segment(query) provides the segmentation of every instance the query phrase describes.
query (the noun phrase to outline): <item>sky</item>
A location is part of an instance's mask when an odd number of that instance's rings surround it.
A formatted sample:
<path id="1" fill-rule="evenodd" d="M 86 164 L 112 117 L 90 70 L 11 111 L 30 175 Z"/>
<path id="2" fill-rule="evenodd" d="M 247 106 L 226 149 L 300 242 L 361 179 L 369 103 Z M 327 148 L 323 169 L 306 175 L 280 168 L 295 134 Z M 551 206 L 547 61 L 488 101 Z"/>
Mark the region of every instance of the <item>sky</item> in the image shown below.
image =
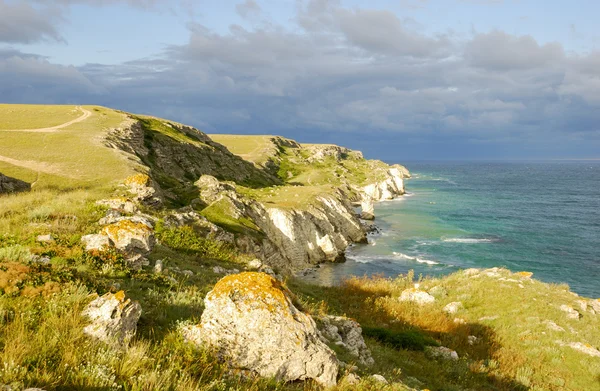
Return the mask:
<path id="1" fill-rule="evenodd" d="M 0 0 L 0 103 L 97 104 L 136 113 L 148 114 L 190 124 L 207 133 L 277 134 L 305 142 L 335 143 L 363 151 L 367 157 L 394 162 L 425 160 L 600 159 L 600 28 L 597 22 L 600 6 L 597 0 L 391 0 L 63 0 Z"/>

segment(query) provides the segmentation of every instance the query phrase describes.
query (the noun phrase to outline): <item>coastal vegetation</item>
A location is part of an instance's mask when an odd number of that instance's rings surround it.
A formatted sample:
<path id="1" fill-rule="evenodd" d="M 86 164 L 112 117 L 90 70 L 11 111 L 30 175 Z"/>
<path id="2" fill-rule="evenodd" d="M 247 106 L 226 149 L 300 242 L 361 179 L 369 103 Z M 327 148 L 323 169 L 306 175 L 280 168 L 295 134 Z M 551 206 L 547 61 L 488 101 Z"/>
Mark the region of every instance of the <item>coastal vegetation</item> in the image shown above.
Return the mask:
<path id="1" fill-rule="evenodd" d="M 341 362 L 336 390 L 589 390 L 600 389 L 600 301 L 577 296 L 565 285 L 545 284 L 526 273 L 514 273 L 504 269 L 464 270 L 442 278 L 416 277 L 411 273 L 395 277 L 353 277 L 334 287 L 315 286 L 295 277 L 293 267 L 285 267 L 293 253 L 304 251 L 299 268 L 315 266 L 305 259 L 337 260 L 343 244 L 364 239 L 364 230 L 351 207 L 362 199 L 366 185 L 389 183 L 390 166 L 382 162 L 365 160 L 360 153 L 335 146 L 305 145 L 273 136 L 208 136 L 192 128 L 157 118 L 131 115 L 99 107 L 0 105 L 0 111 L 10 118 L 0 131 L 0 173 L 32 184 L 31 191 L 0 195 L 0 384 L 19 391 L 28 387 L 58 390 L 322 390 L 315 380 L 284 382 L 233 369 L 210 348 L 190 344 L 181 332 L 182 327 L 201 323 L 206 296 L 224 276 L 252 270 L 270 273 L 300 312 L 318 320 L 330 315 L 346 316 L 358 322 L 375 364 L 363 364 L 340 344 L 328 344 Z M 138 302 L 142 310 L 135 335 L 126 346 L 111 345 L 93 338 L 84 331 L 91 321 L 82 313 L 95 298 L 109 293 Z M 91 114 L 84 120 L 49 132 L 15 132 L 11 130 L 56 127 L 80 117 L 84 109 Z M 310 249 L 298 240 L 303 230 L 309 230 L 318 248 Z M 113 244 L 92 249 L 82 238 L 90 237 Z M 126 233 L 129 224 L 148 228 Z M 344 230 L 355 230 L 352 235 L 334 236 Z M 107 227 L 122 227 L 114 234 Z"/>

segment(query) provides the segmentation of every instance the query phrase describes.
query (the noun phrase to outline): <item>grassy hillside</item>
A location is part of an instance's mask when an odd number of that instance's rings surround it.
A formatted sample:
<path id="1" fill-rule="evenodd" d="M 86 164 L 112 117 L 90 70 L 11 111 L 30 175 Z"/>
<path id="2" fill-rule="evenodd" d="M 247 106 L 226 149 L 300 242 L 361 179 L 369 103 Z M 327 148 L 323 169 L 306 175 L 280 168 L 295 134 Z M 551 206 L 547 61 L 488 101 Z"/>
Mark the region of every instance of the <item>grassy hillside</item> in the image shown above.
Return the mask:
<path id="1" fill-rule="evenodd" d="M 358 186 L 376 178 L 387 167 L 383 162 L 365 160 L 356 153 L 347 150 L 312 161 L 316 145 L 282 144 L 269 136 L 214 136 L 212 140 L 199 131 L 166 120 L 143 116 L 133 116 L 141 124 L 135 140 L 122 148 L 136 146 L 135 154 L 127 155 L 105 146 L 105 137 L 111 128 L 121 127 L 128 115 L 101 107 L 0 105 L 0 173 L 35 184 L 30 193 L 0 194 L 0 385 L 11 385 L 15 391 L 30 387 L 60 390 L 319 390 L 314 383 L 280 384 L 273 380 L 239 377 L 217 362 L 211 352 L 186 345 L 176 328 L 183 322 L 198 322 L 204 307 L 203 298 L 223 275 L 215 267 L 243 270 L 251 257 L 208 235 L 198 226 L 171 227 L 166 223 L 169 213 L 198 196 L 192 182 L 206 172 L 236 184 L 239 193 L 282 208 L 303 208 L 317 197 L 347 185 Z M 411 274 L 394 278 L 354 278 L 337 287 L 318 287 L 288 276 L 285 283 L 294 293 L 302 310 L 315 315 L 330 314 L 348 315 L 361 323 L 376 362 L 372 368 L 359 365 L 353 370 L 363 378 L 357 386 L 341 382 L 335 390 L 502 390 L 563 391 L 600 390 L 600 359 L 578 351 L 569 344 L 600 349 L 600 314 L 593 314 L 592 301 L 576 296 L 564 285 L 544 284 L 525 274 L 499 270 L 460 272 L 441 279 L 416 278 Z M 157 220 L 155 231 L 158 243 L 148 257 L 151 265 L 163 260 L 163 272 L 155 273 L 151 267 L 134 270 L 118 251 L 85 252 L 80 240 L 83 235 L 98 232 L 108 207 L 95 204 L 101 198 L 129 196 L 120 183 L 144 164 L 167 196 L 163 209 L 137 206 Z M 115 349 L 87 337 L 82 330 L 87 321 L 80 313 L 96 294 L 120 290 L 141 303 L 143 310 L 136 337 L 126 350 Z M 256 231 L 252 223 L 229 216 L 216 203 L 200 212 L 234 231 Z M 398 300 L 404 290 L 415 286 L 434 295 L 436 301 L 422 306 Z M 427 347 L 440 345 L 457 351 L 457 361 L 431 357 Z M 563 304 L 580 312 L 582 316 L 572 320 L 560 309 Z M 391 384 L 385 386 L 368 379 L 371 374 L 383 374 Z M 352 364 L 354 359 L 334 345 L 340 359 Z M 453 315 L 443 310 L 451 302 L 462 303 Z M 61 128 L 61 124 L 81 118 L 86 111 L 91 114 L 83 120 Z M 37 241 L 38 235 L 52 235 L 52 241 Z"/>

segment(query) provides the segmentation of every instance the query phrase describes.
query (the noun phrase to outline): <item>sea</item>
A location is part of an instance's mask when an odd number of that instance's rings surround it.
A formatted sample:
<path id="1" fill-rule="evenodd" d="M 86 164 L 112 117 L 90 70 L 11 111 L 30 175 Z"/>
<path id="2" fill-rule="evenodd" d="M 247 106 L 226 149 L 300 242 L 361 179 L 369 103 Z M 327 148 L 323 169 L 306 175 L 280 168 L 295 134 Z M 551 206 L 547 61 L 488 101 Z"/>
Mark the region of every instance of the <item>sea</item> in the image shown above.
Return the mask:
<path id="1" fill-rule="evenodd" d="M 381 233 L 369 235 L 369 243 L 353 245 L 347 250 L 345 263 L 324 265 L 304 278 L 323 285 L 334 285 L 351 276 L 378 275 L 395 277 L 413 270 L 416 276 L 440 276 L 468 268 L 504 267 L 514 271 L 529 271 L 534 273 L 534 278 L 553 283 L 567 283 L 574 292 L 587 297 L 600 298 L 600 161 L 552 161 L 547 162 L 405 162 L 413 177 L 405 182 L 407 194 L 393 201 L 381 202 L 375 205 L 376 221 Z"/>

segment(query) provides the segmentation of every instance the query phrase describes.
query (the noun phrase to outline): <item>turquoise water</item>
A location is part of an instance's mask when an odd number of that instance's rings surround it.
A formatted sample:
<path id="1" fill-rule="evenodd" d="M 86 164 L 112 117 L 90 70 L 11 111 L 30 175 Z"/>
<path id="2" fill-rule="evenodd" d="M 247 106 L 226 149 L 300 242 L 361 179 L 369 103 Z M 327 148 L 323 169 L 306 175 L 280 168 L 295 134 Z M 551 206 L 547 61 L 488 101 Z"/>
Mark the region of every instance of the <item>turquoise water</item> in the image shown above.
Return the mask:
<path id="1" fill-rule="evenodd" d="M 381 229 L 381 234 L 371 236 L 369 245 L 355 245 L 347 251 L 347 263 L 323 266 L 308 278 L 324 284 L 334 284 L 347 276 L 381 274 L 395 276 L 413 269 L 417 275 L 444 275 L 463 268 L 503 266 L 515 271 L 532 271 L 537 279 L 549 282 L 568 283 L 573 291 L 588 297 L 600 297 L 600 162 L 501 163 L 417 163 L 407 164 L 414 177 L 405 183 L 408 195 L 397 200 L 376 204 L 376 223 Z"/>

